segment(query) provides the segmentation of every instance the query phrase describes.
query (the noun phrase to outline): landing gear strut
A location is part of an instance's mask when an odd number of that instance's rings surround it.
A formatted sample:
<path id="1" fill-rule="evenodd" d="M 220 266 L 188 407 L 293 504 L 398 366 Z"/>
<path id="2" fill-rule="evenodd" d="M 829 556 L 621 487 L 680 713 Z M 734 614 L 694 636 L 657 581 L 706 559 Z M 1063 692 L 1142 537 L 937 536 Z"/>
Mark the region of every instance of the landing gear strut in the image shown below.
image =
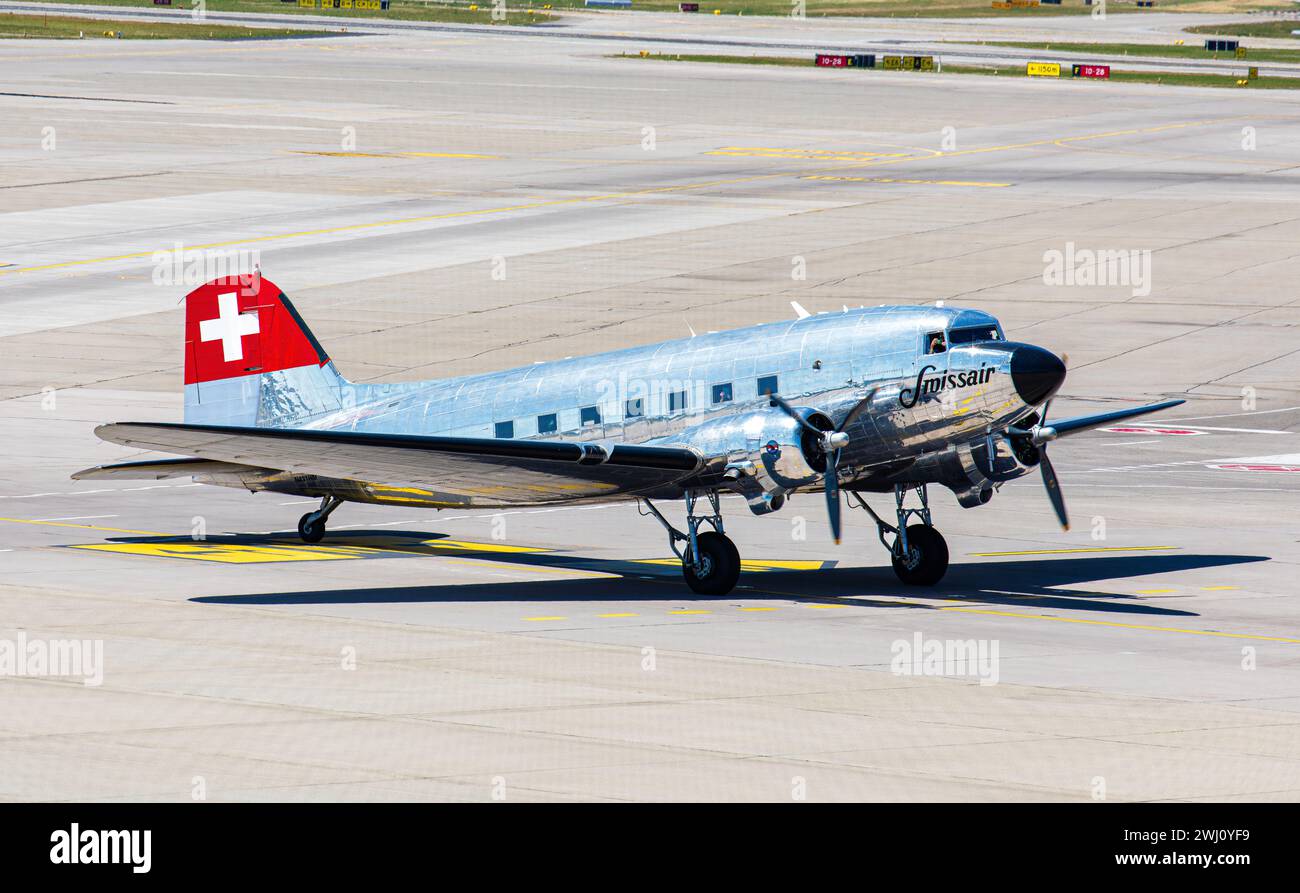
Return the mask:
<path id="1" fill-rule="evenodd" d="M 326 530 L 326 521 L 329 515 L 344 501 L 335 497 L 329 496 L 323 498 L 320 508 L 315 511 L 304 514 L 299 521 L 298 530 L 300 538 L 306 543 L 318 543 L 323 537 Z"/>
<path id="2" fill-rule="evenodd" d="M 912 488 L 902 485 L 895 485 L 897 527 L 890 525 L 878 516 L 857 491 L 852 494 L 858 504 L 870 514 L 877 524 L 880 541 L 889 550 L 893 568 L 900 581 L 907 585 L 930 586 L 937 584 L 945 575 L 949 562 L 949 554 L 945 540 L 932 525 L 926 485 L 922 484 Z M 907 507 L 905 501 L 910 488 L 916 490 L 920 507 Z M 908 524 L 914 516 L 920 523 Z"/>
<path id="3" fill-rule="evenodd" d="M 649 511 L 639 512 L 654 516 L 668 532 L 670 547 L 682 562 L 683 574 L 688 585 L 694 592 L 704 595 L 724 595 L 734 588 L 739 578 L 740 560 L 737 548 L 724 533 L 717 492 L 688 490 L 686 496 L 688 532 L 684 533 L 673 527 L 648 498 L 641 500 Z M 710 513 L 697 516 L 696 505 L 701 495 L 708 500 Z M 702 522 L 707 522 L 714 529 L 701 532 L 699 528 Z"/>

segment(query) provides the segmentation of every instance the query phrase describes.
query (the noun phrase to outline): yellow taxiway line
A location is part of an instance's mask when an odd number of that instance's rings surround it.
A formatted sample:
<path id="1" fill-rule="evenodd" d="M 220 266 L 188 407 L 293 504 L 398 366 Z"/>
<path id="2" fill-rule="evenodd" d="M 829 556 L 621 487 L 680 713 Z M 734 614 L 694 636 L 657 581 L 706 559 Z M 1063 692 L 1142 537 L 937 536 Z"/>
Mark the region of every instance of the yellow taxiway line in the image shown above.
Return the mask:
<path id="1" fill-rule="evenodd" d="M 73 528 L 97 530 L 110 532 L 163 537 L 172 537 L 178 535 L 152 531 L 127 529 L 95 525 L 13 518 L 0 517 L 0 522 L 4 522 Z"/>
<path id="2" fill-rule="evenodd" d="M 472 209 L 260 236 L 189 246 L 187 250 L 206 250 L 316 236 L 323 236 L 433 221 L 501 214 L 525 210 L 617 200 L 789 177 L 798 177 L 818 171 L 785 171 L 776 172 L 637 190 L 522 203 L 492 208 Z M 1139 134 L 1239 120 L 1241 115 L 1129 130 L 1109 132 L 953 151 L 929 151 L 924 154 L 879 157 L 823 169 L 828 173 L 856 168 L 1024 149 L 1118 136 Z M 18 268 L 0 269 L 1 276 L 152 257 L 158 249 L 119 255 L 53 263 Z"/>
<path id="3" fill-rule="evenodd" d="M 1237 633 L 1135 624 L 1079 618 L 1069 618 L 1050 615 L 1032 614 L 960 607 L 944 607 L 937 610 L 1019 619 L 1041 620 L 1143 631 L 1163 632 L 1226 638 L 1277 642 L 1291 644 L 1300 644 L 1300 639 L 1257 634 Z"/>
<path id="4" fill-rule="evenodd" d="M 968 553 L 971 557 L 998 557 L 1040 555 L 1094 553 L 1137 552 L 1162 551 L 1177 550 L 1181 547 L 1171 546 L 1135 546 L 1131 547 L 1091 547 L 1033 550 L 982 552 Z"/>

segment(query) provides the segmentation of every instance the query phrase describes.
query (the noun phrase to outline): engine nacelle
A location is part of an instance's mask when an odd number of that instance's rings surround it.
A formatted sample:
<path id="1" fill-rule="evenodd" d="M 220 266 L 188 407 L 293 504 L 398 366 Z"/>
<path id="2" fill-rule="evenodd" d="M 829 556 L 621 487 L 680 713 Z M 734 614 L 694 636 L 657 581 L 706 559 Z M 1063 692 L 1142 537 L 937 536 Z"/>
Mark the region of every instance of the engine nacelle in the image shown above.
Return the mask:
<path id="1" fill-rule="evenodd" d="M 957 445 L 951 452 L 945 483 L 953 491 L 962 507 L 973 507 L 987 503 L 1002 484 L 1029 473 L 1039 461 L 1039 453 L 1037 448 L 1012 435 L 994 434 L 983 439 Z"/>
<path id="2" fill-rule="evenodd" d="M 707 455 L 727 456 L 727 468 L 725 475 L 735 489 L 745 496 L 754 514 L 765 514 L 781 508 L 788 493 L 817 482 L 826 468 L 826 458 L 817 444 L 815 436 L 795 420 L 778 409 L 765 408 L 709 421 L 688 429 L 678 436 Z M 827 417 L 815 411 L 801 408 L 803 416 L 820 430 L 829 430 L 834 426 Z"/>

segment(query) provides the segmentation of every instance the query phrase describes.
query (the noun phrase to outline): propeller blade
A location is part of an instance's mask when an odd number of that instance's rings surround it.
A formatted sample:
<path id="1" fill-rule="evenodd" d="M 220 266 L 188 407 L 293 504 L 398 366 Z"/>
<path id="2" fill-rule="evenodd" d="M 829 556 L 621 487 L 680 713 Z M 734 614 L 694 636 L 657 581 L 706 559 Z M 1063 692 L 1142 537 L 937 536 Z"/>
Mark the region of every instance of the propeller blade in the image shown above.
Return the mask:
<path id="1" fill-rule="evenodd" d="M 832 536 L 836 545 L 841 544 L 841 504 L 837 473 L 835 467 L 838 463 L 838 450 L 832 461 L 828 461 L 827 468 L 824 478 L 825 497 Z"/>
<path id="2" fill-rule="evenodd" d="M 847 431 L 856 421 L 859 415 L 869 407 L 878 389 L 874 387 L 867 395 L 852 408 L 840 425 L 837 430 L 841 432 Z"/>
<path id="3" fill-rule="evenodd" d="M 1039 464 L 1044 485 L 1060 524 L 1064 530 L 1069 530 L 1069 522 L 1068 515 L 1058 479 L 1044 447 L 1041 451 Z"/>
<path id="4" fill-rule="evenodd" d="M 803 428 L 816 436 L 826 456 L 826 469 L 823 475 L 824 490 L 829 521 L 834 542 L 840 545 L 842 537 L 842 518 L 840 492 L 837 470 L 843 448 L 850 440 L 844 431 L 870 402 L 875 393 L 874 389 L 867 397 L 852 408 L 840 428 L 834 431 L 823 431 L 812 424 L 775 392 L 768 395 L 772 405 L 778 407 L 801 424 Z"/>
<path id="5" fill-rule="evenodd" d="M 813 425 L 802 415 L 798 412 L 786 401 L 776 393 L 770 393 L 768 396 L 772 405 L 777 406 L 803 426 L 806 430 L 815 435 L 820 439 L 825 432 Z"/>

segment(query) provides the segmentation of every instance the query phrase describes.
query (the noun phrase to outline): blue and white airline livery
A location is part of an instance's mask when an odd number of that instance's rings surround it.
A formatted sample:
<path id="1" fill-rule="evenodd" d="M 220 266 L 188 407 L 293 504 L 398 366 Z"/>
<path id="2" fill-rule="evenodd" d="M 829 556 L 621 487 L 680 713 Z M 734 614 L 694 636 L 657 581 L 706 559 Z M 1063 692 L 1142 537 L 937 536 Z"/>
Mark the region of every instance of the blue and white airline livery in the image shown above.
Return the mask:
<path id="1" fill-rule="evenodd" d="M 1174 406 L 1177 400 L 1060 421 L 1047 421 L 1048 405 L 1067 375 L 1063 360 L 1041 347 L 1007 341 L 998 319 L 977 310 L 934 306 L 885 306 L 817 315 L 493 373 L 407 383 L 361 384 L 343 379 L 289 300 L 269 280 L 256 276 L 219 279 L 192 291 L 186 302 L 184 424 L 120 422 L 95 429 L 103 440 L 183 457 L 106 465 L 77 472 L 75 479 L 191 477 L 200 483 L 320 498 L 322 504 L 299 521 L 301 539 L 317 543 L 332 512 L 346 501 L 458 510 L 638 500 L 665 528 L 689 586 L 700 594 L 724 594 L 735 586 L 741 568 L 737 549 L 723 531 L 719 494 L 738 493 L 756 515 L 778 512 L 793 492 L 823 489 L 833 538 L 840 542 L 842 490 L 874 519 L 898 577 L 906 584 L 934 585 L 948 569 L 948 546 L 931 522 L 927 485 L 947 486 L 964 508 L 982 505 L 1005 483 L 1038 467 L 1061 525 L 1069 521 L 1046 445 L 1059 438 Z M 862 494 L 894 493 L 897 524 L 889 524 L 868 506 Z M 655 502 L 684 500 L 687 530 L 673 527 Z"/>

